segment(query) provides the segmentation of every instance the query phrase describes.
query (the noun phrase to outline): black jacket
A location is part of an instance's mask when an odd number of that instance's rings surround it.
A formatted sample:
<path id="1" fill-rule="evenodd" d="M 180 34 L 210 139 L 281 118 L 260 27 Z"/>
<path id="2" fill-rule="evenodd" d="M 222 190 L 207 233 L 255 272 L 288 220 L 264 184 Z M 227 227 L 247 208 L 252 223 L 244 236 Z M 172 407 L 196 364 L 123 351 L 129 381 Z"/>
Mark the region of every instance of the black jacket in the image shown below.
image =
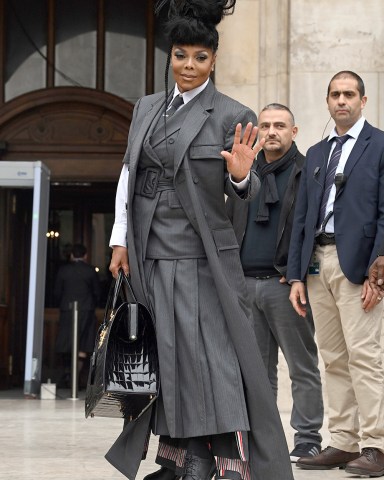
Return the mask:
<path id="1" fill-rule="evenodd" d="M 65 265 L 61 266 L 58 272 L 55 284 L 54 291 L 55 298 L 59 305 L 61 311 L 71 310 L 71 302 L 78 301 L 78 310 L 94 310 L 97 306 L 100 296 L 100 281 L 94 267 L 82 261 L 72 261 Z"/>
<path id="2" fill-rule="evenodd" d="M 289 247 L 293 222 L 296 199 L 300 178 L 300 174 L 305 162 L 305 157 L 298 151 L 297 151 L 294 163 L 285 194 L 283 198 L 279 221 L 278 234 L 276 241 L 276 248 L 274 262 L 274 267 L 282 276 L 286 276 Z M 232 222 L 235 233 L 238 243 L 241 248 L 247 225 L 248 212 L 249 204 L 232 198 L 228 198 L 226 205 L 227 212 Z"/>

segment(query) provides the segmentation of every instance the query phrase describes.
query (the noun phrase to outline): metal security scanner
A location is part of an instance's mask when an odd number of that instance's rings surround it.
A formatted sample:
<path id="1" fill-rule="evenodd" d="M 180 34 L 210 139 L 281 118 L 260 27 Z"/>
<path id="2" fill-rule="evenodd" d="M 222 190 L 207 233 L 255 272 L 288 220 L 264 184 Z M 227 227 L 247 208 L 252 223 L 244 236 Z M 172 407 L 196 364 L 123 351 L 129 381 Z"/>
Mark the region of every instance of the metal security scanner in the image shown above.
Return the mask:
<path id="1" fill-rule="evenodd" d="M 35 396 L 40 393 L 41 377 L 42 353 L 44 317 L 45 281 L 46 270 L 47 240 L 46 234 L 48 227 L 50 171 L 41 161 L 28 162 L 24 161 L 0 161 L 0 187 L 27 188 L 33 188 L 32 223 L 30 264 L 27 329 L 24 384 L 24 395 L 29 396 Z"/>

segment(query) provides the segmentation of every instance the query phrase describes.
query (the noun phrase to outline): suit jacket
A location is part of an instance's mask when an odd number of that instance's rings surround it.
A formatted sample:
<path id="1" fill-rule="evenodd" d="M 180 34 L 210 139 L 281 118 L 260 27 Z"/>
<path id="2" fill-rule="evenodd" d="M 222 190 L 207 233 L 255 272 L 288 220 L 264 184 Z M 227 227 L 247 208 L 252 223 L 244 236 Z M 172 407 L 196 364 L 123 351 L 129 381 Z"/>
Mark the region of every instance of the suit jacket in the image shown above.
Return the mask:
<path id="1" fill-rule="evenodd" d="M 206 235 L 210 237 L 210 246 L 206 247 L 207 253 L 212 249 L 216 252 L 231 250 L 239 250 L 231 223 L 226 213 L 224 199 L 225 195 L 239 197 L 226 171 L 225 162 L 220 153 L 223 150 L 230 150 L 233 142 L 233 133 L 238 122 L 245 124 L 251 120 L 255 125 L 257 120 L 255 114 L 248 108 L 218 92 L 211 82 L 194 103 L 186 119 L 187 127 L 181 126 L 175 147 L 175 159 L 174 186 L 181 204 L 194 228 L 202 237 Z M 164 99 L 164 92 L 141 98 L 135 106 L 124 162 L 129 163 L 129 176 L 127 210 L 127 220 L 128 226 L 127 239 L 130 269 L 137 274 L 132 276 L 132 283 L 139 300 L 147 304 L 143 269 L 134 242 L 132 203 L 135 187 L 136 176 L 142 145 L 149 127 L 163 105 Z M 259 188 L 260 182 L 256 174 L 252 171 L 248 190 L 240 196 L 248 202 Z M 204 219 L 202 223 L 197 222 L 198 212 Z M 172 135 L 173 131 L 167 130 L 167 136 Z M 198 199 L 194 201 L 195 194 Z"/>
<path id="2" fill-rule="evenodd" d="M 237 196 L 225 168 L 225 162 L 219 151 L 231 148 L 236 124 L 240 122 L 244 125 L 250 121 L 256 124 L 256 116 L 251 110 L 217 91 L 210 81 L 205 90 L 196 98 L 181 127 L 174 148 L 174 184 L 177 195 L 192 225 L 201 237 L 227 324 L 239 361 L 244 383 L 251 429 L 249 439 L 252 480 L 293 480 L 287 447 L 275 401 L 258 347 L 251 319 L 251 313 L 246 296 L 246 286 L 239 255 L 239 249 L 231 223 L 225 211 L 224 195 Z M 136 247 L 132 223 L 132 204 L 135 181 L 142 145 L 147 131 L 163 105 L 164 92 L 143 98 L 136 104 L 125 159 L 129 164 L 129 173 L 127 214 L 128 224 L 127 239 L 132 285 L 138 300 L 147 304 L 142 258 L 136 254 L 140 249 Z M 149 411 L 136 422 L 126 424 L 125 429 L 105 457 L 128 478 L 135 478 L 142 454 L 148 430 L 151 412 Z M 248 189 L 243 197 L 249 201 L 261 183 L 253 171 Z"/>
<path id="3" fill-rule="evenodd" d="M 284 196 L 281 200 L 281 206 L 276 243 L 276 248 L 274 260 L 274 267 L 282 276 L 286 276 L 289 246 L 294 215 L 296 198 L 299 185 L 301 171 L 305 162 L 305 157 L 297 150 L 292 170 Z M 237 240 L 241 248 L 247 226 L 249 205 L 249 202 L 245 202 L 239 201 L 235 198 L 228 198 L 226 205 L 227 212 L 232 222 Z"/>
<path id="4" fill-rule="evenodd" d="M 350 154 L 343 173 L 347 176 L 346 183 L 341 189 L 334 203 L 334 217 L 336 246 L 341 269 L 348 280 L 356 284 L 362 284 L 368 273 L 369 266 L 377 255 L 381 242 L 384 237 L 384 132 L 365 122 L 362 130 Z M 331 144 L 325 139 L 309 149 L 306 156 L 306 164 L 302 173 L 290 246 L 287 276 L 288 280 L 305 280 L 314 246 L 315 235 L 327 165 Z"/>
<path id="5" fill-rule="evenodd" d="M 90 265 L 82 261 L 75 261 L 61 267 L 58 272 L 55 283 L 54 293 L 55 297 L 58 302 L 61 311 L 72 310 L 70 304 L 75 301 L 78 301 L 78 306 L 79 310 L 94 310 L 98 303 L 100 295 L 100 283 L 99 278 L 94 268 Z"/>

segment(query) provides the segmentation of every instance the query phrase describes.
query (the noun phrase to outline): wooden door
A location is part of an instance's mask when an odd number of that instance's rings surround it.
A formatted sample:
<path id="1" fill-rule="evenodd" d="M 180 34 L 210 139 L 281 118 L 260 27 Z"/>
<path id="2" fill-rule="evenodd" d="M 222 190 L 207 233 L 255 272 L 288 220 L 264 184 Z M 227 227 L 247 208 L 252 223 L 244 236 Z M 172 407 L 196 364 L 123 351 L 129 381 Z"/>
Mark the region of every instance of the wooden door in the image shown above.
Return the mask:
<path id="1" fill-rule="evenodd" d="M 73 229 L 71 241 L 84 243 L 88 247 L 91 259 L 95 233 L 92 226 L 93 215 L 102 213 L 112 215 L 114 207 L 114 194 L 120 172 L 134 105 L 114 95 L 85 88 L 64 87 L 35 91 L 19 97 L 0 108 L 0 137 L 6 146 L 6 150 L 0 151 L 0 160 L 29 161 L 40 160 L 47 165 L 51 173 L 50 214 L 58 209 L 67 209 L 73 213 Z M 0 216 L 7 228 L 0 235 L 0 246 L 4 259 L 0 264 L 0 388 L 23 385 L 28 296 L 31 223 L 32 189 L 15 189 L 0 193 Z M 54 307 L 49 306 L 46 310 L 43 360 L 48 367 L 48 375 L 54 361 L 53 345 L 58 314 Z M 54 269 L 48 277 L 49 289 L 54 277 Z"/>

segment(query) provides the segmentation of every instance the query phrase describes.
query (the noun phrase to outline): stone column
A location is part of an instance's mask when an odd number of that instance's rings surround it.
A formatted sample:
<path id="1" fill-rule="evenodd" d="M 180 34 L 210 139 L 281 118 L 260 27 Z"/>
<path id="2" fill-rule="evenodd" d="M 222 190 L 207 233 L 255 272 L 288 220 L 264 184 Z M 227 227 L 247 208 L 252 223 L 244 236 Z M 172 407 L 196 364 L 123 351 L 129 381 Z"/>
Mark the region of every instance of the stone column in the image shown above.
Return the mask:
<path id="1" fill-rule="evenodd" d="M 267 104 L 276 102 L 289 106 L 289 55 L 290 13 L 290 0 L 260 0 L 259 27 L 260 25 L 259 43 L 259 107 L 262 108 Z"/>
<path id="2" fill-rule="evenodd" d="M 220 39 L 215 77 L 215 83 L 218 90 L 224 93 L 250 107 L 256 111 L 258 110 L 259 78 L 259 10 L 260 0 L 238 0 L 236 6 L 234 14 L 225 18 L 219 25 L 218 28 Z"/>
<path id="3" fill-rule="evenodd" d="M 289 22 L 290 0 L 238 0 L 234 14 L 226 18 L 219 26 L 220 41 L 215 80 L 219 90 L 249 106 L 257 112 L 268 103 L 275 102 L 287 104 L 289 97 Z"/>

